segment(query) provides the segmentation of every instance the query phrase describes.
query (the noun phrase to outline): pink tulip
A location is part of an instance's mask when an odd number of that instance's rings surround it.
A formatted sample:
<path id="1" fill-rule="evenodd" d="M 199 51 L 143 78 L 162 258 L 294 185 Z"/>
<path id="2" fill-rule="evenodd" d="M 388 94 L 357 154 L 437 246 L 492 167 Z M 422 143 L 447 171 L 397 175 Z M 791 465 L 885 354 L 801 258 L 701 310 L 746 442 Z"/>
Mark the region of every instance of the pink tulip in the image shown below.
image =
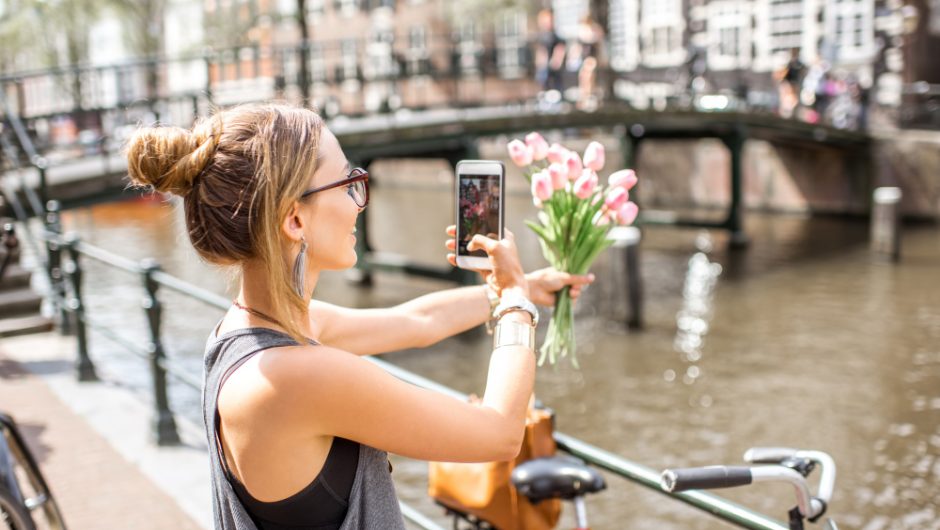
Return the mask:
<path id="1" fill-rule="evenodd" d="M 532 162 L 532 152 L 530 148 L 521 141 L 517 139 L 510 142 L 507 146 L 510 157 L 512 159 L 513 163 L 520 167 L 524 167 L 530 165 Z"/>
<path id="2" fill-rule="evenodd" d="M 583 168 L 582 162 L 577 152 L 569 152 L 566 157 L 565 162 L 568 169 L 568 178 L 571 180 L 575 180 L 582 174 Z"/>
<path id="3" fill-rule="evenodd" d="M 626 190 L 632 189 L 636 184 L 638 180 L 635 173 L 632 169 L 624 169 L 611 174 L 608 182 L 610 187 L 620 187 Z"/>
<path id="4" fill-rule="evenodd" d="M 629 225 L 633 223 L 637 216 L 638 212 L 638 208 L 636 204 L 628 201 L 621 206 L 617 211 L 617 219 L 620 225 Z"/>
<path id="5" fill-rule="evenodd" d="M 540 201 L 548 200 L 553 194 L 552 180 L 546 171 L 541 171 L 536 173 L 532 177 L 532 195 Z"/>
<path id="6" fill-rule="evenodd" d="M 549 145 L 542 135 L 536 132 L 533 132 L 525 136 L 525 143 L 531 150 L 533 160 L 538 161 L 545 159 L 549 151 Z"/>
<path id="7" fill-rule="evenodd" d="M 564 163 L 568 153 L 568 150 L 559 144 L 553 143 L 549 148 L 547 155 L 547 159 L 548 159 L 550 163 Z"/>
<path id="8" fill-rule="evenodd" d="M 615 187 L 609 191 L 605 199 L 605 206 L 610 210 L 616 211 L 628 200 L 629 196 L 628 191 L 620 187 Z"/>
<path id="9" fill-rule="evenodd" d="M 567 182 L 568 174 L 568 170 L 566 165 L 559 163 L 551 163 L 547 170 L 552 182 L 553 189 L 557 190 L 564 189 Z"/>
<path id="10" fill-rule="evenodd" d="M 582 174 L 576 181 L 574 185 L 573 190 L 576 196 L 581 199 L 586 199 L 594 193 L 598 180 L 596 173 L 590 170 L 583 170 Z"/>
<path id="11" fill-rule="evenodd" d="M 602 170 L 605 163 L 605 149 L 603 145 L 595 141 L 591 141 L 585 150 L 583 160 L 583 165 L 597 172 Z"/>

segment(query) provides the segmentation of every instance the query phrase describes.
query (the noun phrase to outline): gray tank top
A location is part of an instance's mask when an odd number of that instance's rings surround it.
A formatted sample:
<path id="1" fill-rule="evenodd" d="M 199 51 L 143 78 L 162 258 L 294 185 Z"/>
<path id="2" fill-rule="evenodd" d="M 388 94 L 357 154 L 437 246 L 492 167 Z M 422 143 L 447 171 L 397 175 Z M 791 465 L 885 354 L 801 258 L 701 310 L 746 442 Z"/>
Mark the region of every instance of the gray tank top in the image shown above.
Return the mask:
<path id="1" fill-rule="evenodd" d="M 237 495 L 222 466 L 222 453 L 216 441 L 217 423 L 217 399 L 222 382 L 227 375 L 253 355 L 267 349 L 299 344 L 288 335 L 268 328 L 244 328 L 216 336 L 214 330 L 207 342 L 204 360 L 204 380 L 202 402 L 209 449 L 214 523 L 216 530 L 258 530 L 250 515 Z M 391 476 L 386 453 L 360 443 L 359 461 L 349 498 L 347 513 L 340 530 L 404 530 L 405 526 Z"/>

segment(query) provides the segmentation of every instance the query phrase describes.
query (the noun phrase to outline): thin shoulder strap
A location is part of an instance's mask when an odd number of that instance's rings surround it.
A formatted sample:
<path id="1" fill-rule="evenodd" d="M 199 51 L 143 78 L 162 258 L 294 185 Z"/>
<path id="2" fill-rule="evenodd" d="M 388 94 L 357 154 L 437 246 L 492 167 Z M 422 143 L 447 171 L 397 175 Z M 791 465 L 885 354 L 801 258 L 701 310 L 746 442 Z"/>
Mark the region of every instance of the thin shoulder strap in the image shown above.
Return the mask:
<path id="1" fill-rule="evenodd" d="M 224 371 L 215 390 L 213 429 L 217 452 L 222 469 L 229 481 L 233 482 L 234 478 L 229 469 L 222 446 L 219 432 L 220 422 L 220 415 L 218 409 L 218 399 L 222 387 L 230 376 L 242 365 L 255 355 L 268 349 L 286 346 L 299 345 L 299 343 L 288 335 L 277 331 L 264 328 L 258 328 L 250 333 L 240 334 L 222 339 L 233 343 L 248 342 L 248 350 L 235 359 Z M 257 335 L 262 333 L 271 339 L 259 341 Z M 308 339 L 312 345 L 318 345 L 313 339 Z M 229 349 L 234 345 L 230 344 Z"/>

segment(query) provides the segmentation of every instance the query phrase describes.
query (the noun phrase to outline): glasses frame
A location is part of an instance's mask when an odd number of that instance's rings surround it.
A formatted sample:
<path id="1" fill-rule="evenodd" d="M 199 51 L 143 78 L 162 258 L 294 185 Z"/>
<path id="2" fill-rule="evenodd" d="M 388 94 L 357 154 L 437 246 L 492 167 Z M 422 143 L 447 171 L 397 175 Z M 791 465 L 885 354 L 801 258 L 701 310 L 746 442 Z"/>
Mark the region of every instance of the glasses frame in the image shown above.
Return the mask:
<path id="1" fill-rule="evenodd" d="M 351 169 L 345 178 L 322 186 L 306 190 L 300 195 L 300 200 L 305 199 L 311 195 L 316 193 L 362 181 L 365 183 L 365 204 L 361 205 L 356 202 L 357 206 L 364 208 L 369 204 L 369 175 L 368 171 L 360 167 L 356 167 Z"/>

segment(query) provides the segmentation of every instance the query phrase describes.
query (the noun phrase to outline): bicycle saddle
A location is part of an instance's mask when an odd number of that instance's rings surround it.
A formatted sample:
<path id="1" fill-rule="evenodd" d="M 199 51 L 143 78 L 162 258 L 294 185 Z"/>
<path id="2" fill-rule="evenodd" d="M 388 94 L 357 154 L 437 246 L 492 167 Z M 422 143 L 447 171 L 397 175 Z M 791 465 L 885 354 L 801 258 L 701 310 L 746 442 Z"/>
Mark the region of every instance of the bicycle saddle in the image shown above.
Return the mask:
<path id="1" fill-rule="evenodd" d="M 602 475 L 597 471 L 587 466 L 580 460 L 567 457 L 548 457 L 529 460 L 519 465 L 511 472 L 511 481 L 518 491 L 534 502 L 550 498 L 571 499 L 575 497 L 599 491 L 606 488 L 606 483 Z"/>

